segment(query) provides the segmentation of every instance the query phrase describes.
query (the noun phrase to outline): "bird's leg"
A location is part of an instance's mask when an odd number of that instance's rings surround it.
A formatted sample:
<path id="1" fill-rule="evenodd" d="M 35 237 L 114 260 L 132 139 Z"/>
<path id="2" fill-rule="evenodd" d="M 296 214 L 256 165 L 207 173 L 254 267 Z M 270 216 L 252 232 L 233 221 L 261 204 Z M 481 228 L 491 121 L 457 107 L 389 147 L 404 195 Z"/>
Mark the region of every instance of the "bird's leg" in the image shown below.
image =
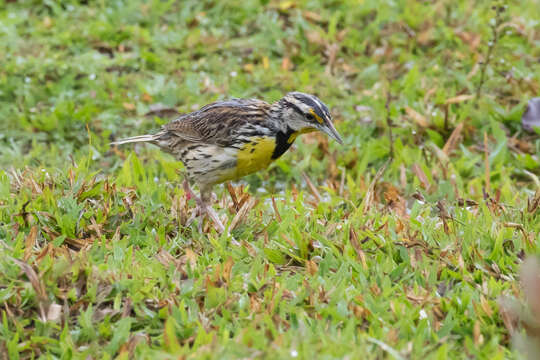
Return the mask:
<path id="1" fill-rule="evenodd" d="M 197 207 L 195 211 L 187 221 L 185 225 L 189 226 L 195 218 L 197 215 L 201 216 L 201 223 L 202 223 L 204 213 L 201 205 L 202 203 L 201 199 L 197 196 L 194 193 L 190 187 L 189 184 L 188 180 L 184 180 L 183 185 L 184 190 L 187 195 L 191 198 L 195 199 L 196 203 L 197 203 Z M 202 226 L 203 225 L 199 224 L 199 231 L 201 231 L 202 227 Z"/>
<path id="2" fill-rule="evenodd" d="M 211 207 L 213 194 L 212 191 L 212 186 L 200 185 L 201 199 L 201 205 L 203 210 L 209 217 L 214 223 L 216 230 L 222 235 L 226 230 L 226 235 L 230 237 L 231 243 L 237 246 L 241 245 L 229 232 L 225 227 L 219 218 L 219 217 L 215 210 Z"/>
<path id="3" fill-rule="evenodd" d="M 214 223 L 216 228 L 221 234 L 225 229 L 225 228 L 214 209 L 211 206 L 212 186 L 204 185 L 200 185 L 201 197 L 196 196 L 190 187 L 188 182 L 186 179 L 183 184 L 184 190 L 191 198 L 194 198 L 197 204 L 197 208 L 196 211 L 187 222 L 188 226 L 192 222 L 197 215 L 201 215 L 201 221 L 199 225 L 199 231 L 202 231 L 202 221 L 207 214 Z"/>
<path id="4" fill-rule="evenodd" d="M 217 230 L 221 233 L 225 232 L 225 227 L 222 223 L 217 214 L 211 205 L 212 191 L 212 186 L 206 185 L 200 185 L 201 200 L 201 204 L 199 205 L 203 210 L 210 218 L 214 223 Z"/>

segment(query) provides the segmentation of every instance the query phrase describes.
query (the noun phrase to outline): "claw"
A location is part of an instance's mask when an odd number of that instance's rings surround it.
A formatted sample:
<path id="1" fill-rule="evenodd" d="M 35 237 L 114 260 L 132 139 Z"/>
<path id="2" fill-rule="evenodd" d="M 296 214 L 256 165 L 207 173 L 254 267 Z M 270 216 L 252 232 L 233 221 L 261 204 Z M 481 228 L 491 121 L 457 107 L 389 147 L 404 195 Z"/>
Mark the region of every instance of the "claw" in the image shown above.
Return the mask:
<path id="1" fill-rule="evenodd" d="M 215 211 L 211 206 L 207 205 L 205 207 L 205 211 L 208 216 L 212 219 L 217 230 L 221 233 L 225 232 L 225 227 L 220 220 L 217 213 Z"/>
<path id="2" fill-rule="evenodd" d="M 201 198 L 195 195 L 191 189 L 187 180 L 184 180 L 183 187 L 189 199 L 194 198 L 197 204 L 197 209 L 187 222 L 187 225 L 190 225 L 191 223 L 197 215 L 201 216 L 201 221 L 206 214 L 212 220 L 214 224 L 216 229 L 219 233 L 223 233 L 225 231 L 225 227 L 219 218 L 218 215 L 212 207 L 204 202 Z M 199 231 L 202 231 L 202 220 L 199 224 Z"/>

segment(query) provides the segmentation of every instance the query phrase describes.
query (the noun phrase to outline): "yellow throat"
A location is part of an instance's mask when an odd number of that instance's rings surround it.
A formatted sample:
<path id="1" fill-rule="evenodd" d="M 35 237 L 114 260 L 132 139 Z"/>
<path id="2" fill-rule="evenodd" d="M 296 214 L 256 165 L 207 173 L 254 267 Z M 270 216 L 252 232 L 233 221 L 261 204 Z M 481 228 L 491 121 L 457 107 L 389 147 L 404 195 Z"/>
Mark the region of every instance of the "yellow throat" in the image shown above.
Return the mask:
<path id="1" fill-rule="evenodd" d="M 250 142 L 245 144 L 239 151 L 237 154 L 237 160 L 236 175 L 238 178 L 265 168 L 272 162 L 272 155 L 276 146 L 275 138 L 271 137 L 252 137 Z"/>
<path id="2" fill-rule="evenodd" d="M 274 159 L 273 155 L 278 145 L 276 137 L 266 136 L 264 137 L 255 137 L 251 138 L 249 143 L 247 143 L 241 148 L 237 154 L 237 165 L 235 173 L 236 178 L 239 178 L 254 172 L 267 168 Z M 287 143 L 286 148 L 288 148 L 295 140 L 301 134 L 312 132 L 318 130 L 314 128 L 306 128 L 301 130 L 291 133 L 286 141 Z M 278 157 L 282 154 L 280 153 Z"/>

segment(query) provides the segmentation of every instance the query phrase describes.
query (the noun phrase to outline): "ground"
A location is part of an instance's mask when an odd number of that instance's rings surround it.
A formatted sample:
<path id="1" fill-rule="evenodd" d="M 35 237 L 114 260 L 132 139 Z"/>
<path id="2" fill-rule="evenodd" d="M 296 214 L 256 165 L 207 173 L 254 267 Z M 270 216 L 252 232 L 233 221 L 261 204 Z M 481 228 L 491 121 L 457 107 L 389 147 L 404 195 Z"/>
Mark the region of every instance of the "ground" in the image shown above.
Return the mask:
<path id="1" fill-rule="evenodd" d="M 540 141 L 537 134 L 525 134 L 519 121 L 529 99 L 540 94 L 540 27 L 537 1 L 416 1 L 408 0 L 286 1 L 2 1 L 0 9 L 0 357 L 6 359 L 50 358 L 118 358 L 191 359 L 208 358 L 391 359 L 518 358 L 524 351 L 513 334 L 526 334 L 505 304 L 524 304 L 519 270 L 525 258 L 537 255 L 540 229 L 539 189 Z M 269 168 L 240 182 L 217 187 L 214 207 L 234 236 L 218 235 L 209 222 L 185 225 L 196 204 L 182 189 L 183 165 L 150 145 L 111 147 L 109 141 L 153 131 L 179 113 L 186 113 L 217 99 L 251 96 L 273 102 L 289 91 L 300 91 L 317 94 L 329 107 L 344 142 L 342 146 L 320 134 L 303 134 L 292 149 Z"/>

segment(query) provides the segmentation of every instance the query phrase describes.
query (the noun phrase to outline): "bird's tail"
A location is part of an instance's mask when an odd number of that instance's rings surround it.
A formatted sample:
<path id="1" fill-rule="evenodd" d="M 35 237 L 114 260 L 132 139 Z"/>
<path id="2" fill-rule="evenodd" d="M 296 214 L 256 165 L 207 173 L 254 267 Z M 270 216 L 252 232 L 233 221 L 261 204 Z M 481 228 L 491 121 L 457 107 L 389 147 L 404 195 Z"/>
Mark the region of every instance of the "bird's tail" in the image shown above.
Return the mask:
<path id="1" fill-rule="evenodd" d="M 123 139 L 116 141 L 111 143 L 111 145 L 120 145 L 128 143 L 145 142 L 151 142 L 155 141 L 158 137 L 155 135 L 142 135 L 140 136 L 136 136 Z"/>

